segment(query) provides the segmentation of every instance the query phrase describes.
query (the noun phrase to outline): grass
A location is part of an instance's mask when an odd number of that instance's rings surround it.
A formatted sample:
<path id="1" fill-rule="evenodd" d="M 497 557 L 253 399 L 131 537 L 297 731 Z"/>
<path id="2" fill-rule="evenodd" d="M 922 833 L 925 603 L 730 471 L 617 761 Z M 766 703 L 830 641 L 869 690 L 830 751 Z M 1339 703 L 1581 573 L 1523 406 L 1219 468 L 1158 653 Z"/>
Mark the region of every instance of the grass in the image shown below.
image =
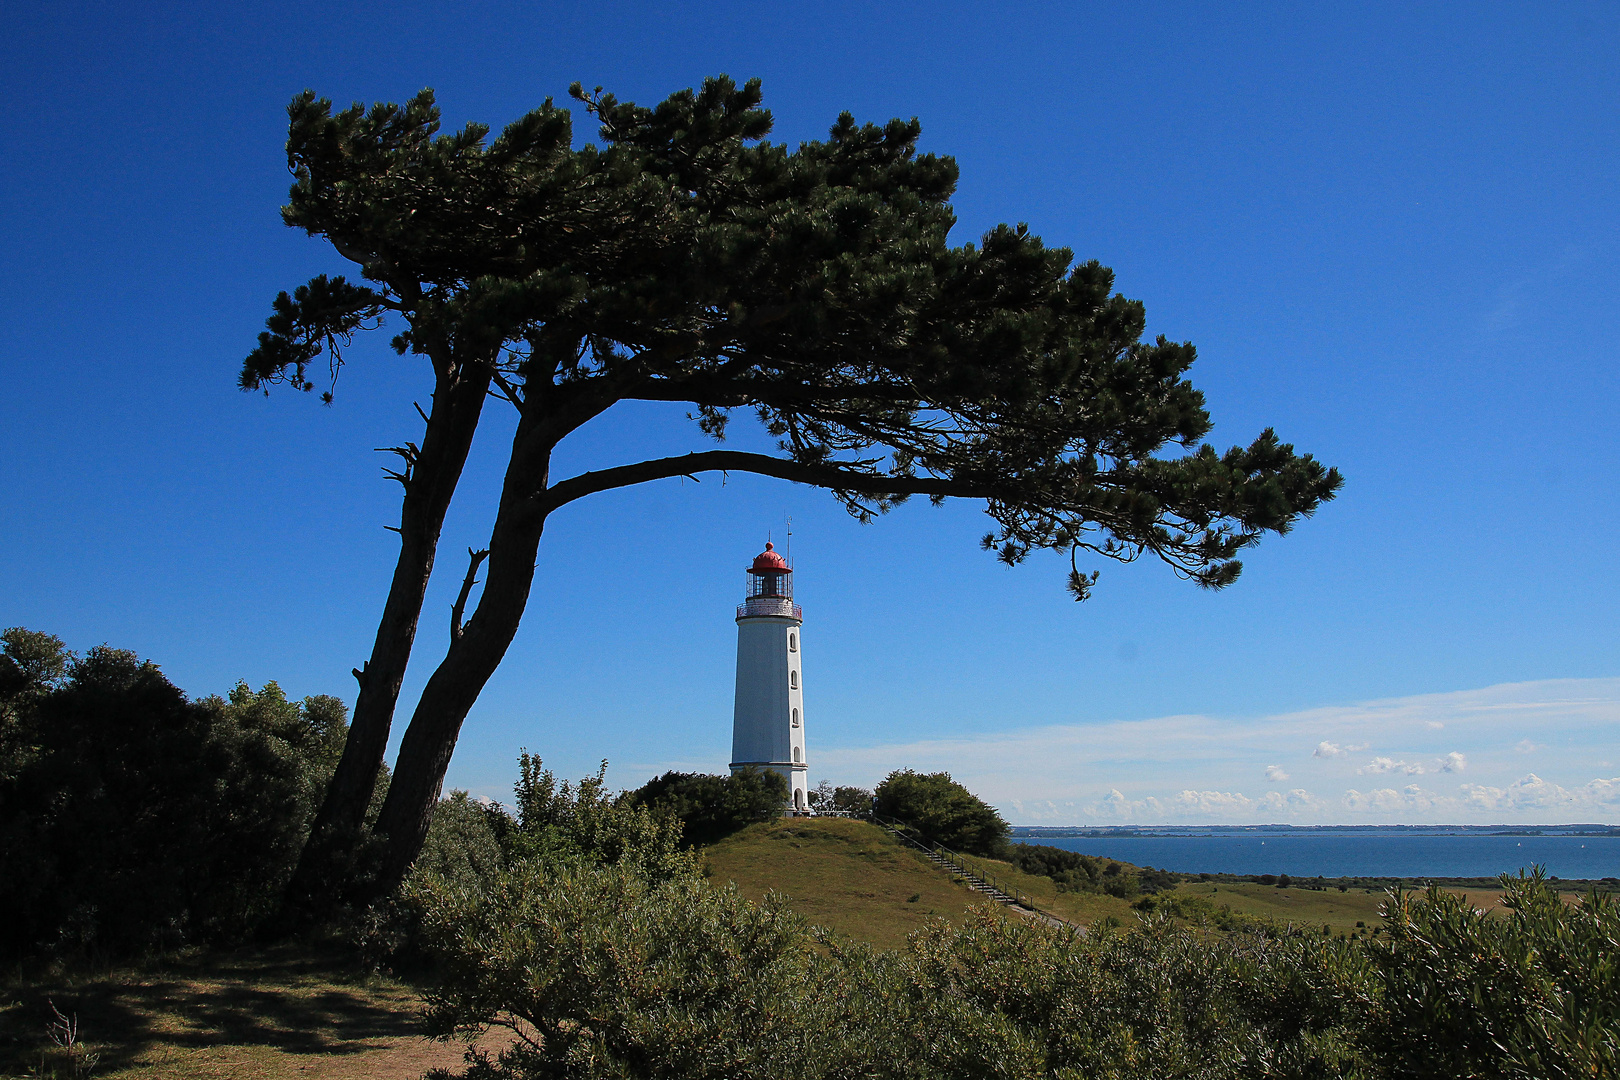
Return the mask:
<path id="1" fill-rule="evenodd" d="M 1364 934 L 1384 924 L 1379 915 L 1379 907 L 1386 896 L 1380 891 L 1350 890 L 1342 893 L 1335 889 L 1320 891 L 1296 888 L 1280 888 L 1253 883 L 1209 883 L 1193 881 L 1180 884 L 1175 893 L 1201 898 L 1217 906 L 1228 905 L 1234 912 L 1319 929 L 1326 924 L 1334 936 Z"/>
<path id="2" fill-rule="evenodd" d="M 1037 907 L 1070 922 L 1086 925 L 1112 918 L 1122 925 L 1134 925 L 1136 918 L 1129 901 L 1104 894 L 1074 891 L 1062 892 L 1051 878 L 1025 873 L 1009 862 L 979 857 L 969 857 L 964 861 L 983 875 L 990 875 L 1006 891 L 1013 891 L 1026 898 Z M 1122 863 L 1122 870 L 1134 869 Z"/>
<path id="3" fill-rule="evenodd" d="M 786 896 L 791 907 L 814 922 L 881 948 L 895 948 L 932 916 L 957 921 L 967 909 L 984 902 L 967 888 L 871 823 L 848 819 L 786 819 L 777 823 L 754 826 L 705 849 L 707 871 L 716 884 L 734 880 L 745 897 L 757 901 L 773 890 Z M 1254 883 L 1186 881 L 1174 892 L 1231 909 L 1236 913 L 1319 930 L 1325 925 L 1333 936 L 1367 936 L 1384 924 L 1378 909 L 1386 897 L 1383 889 L 1314 890 L 1297 887 L 1281 888 Z M 1052 879 L 1023 873 L 1010 863 L 977 857 L 968 862 L 1044 910 L 1082 926 L 1111 919 L 1118 925 L 1134 926 L 1138 916 L 1128 900 L 1087 892 L 1060 892 Z M 1502 891 L 1498 888 L 1453 888 L 1486 911 L 1499 907 Z"/>
<path id="4" fill-rule="evenodd" d="M 83 974 L 11 980 L 0 989 L 0 1077 L 75 1076 L 74 1061 L 47 1037 L 52 1002 L 64 1015 L 77 1019 L 83 1055 L 96 1055 L 92 1076 L 109 1080 L 192 1080 L 223 1077 L 245 1080 L 362 1080 L 417 1077 L 431 1068 L 459 1066 L 465 1048 L 424 1038 L 416 1025 L 420 1002 L 415 990 L 397 981 L 357 971 L 349 961 L 290 946 Z"/>
<path id="5" fill-rule="evenodd" d="M 704 849 L 706 871 L 714 883 L 735 882 L 745 897 L 756 902 L 773 890 L 786 897 L 791 908 L 818 924 L 881 948 L 895 948 L 932 916 L 958 922 L 967 910 L 983 902 L 982 898 L 900 844 L 878 827 L 856 819 L 790 819 L 752 826 Z"/>
<path id="6" fill-rule="evenodd" d="M 705 849 L 706 871 L 715 883 L 735 882 L 745 897 L 756 902 L 773 890 L 786 897 L 790 907 L 816 923 L 881 948 L 895 948 L 932 916 L 958 922 L 967 910 L 985 903 L 983 898 L 878 827 L 857 819 L 797 819 L 752 826 Z M 1109 896 L 1078 892 L 1060 893 L 1052 879 L 1025 874 L 1006 862 L 978 858 L 970 862 L 1046 911 L 1082 926 L 1111 917 L 1124 925 L 1133 925 L 1136 918 L 1127 901 Z"/>

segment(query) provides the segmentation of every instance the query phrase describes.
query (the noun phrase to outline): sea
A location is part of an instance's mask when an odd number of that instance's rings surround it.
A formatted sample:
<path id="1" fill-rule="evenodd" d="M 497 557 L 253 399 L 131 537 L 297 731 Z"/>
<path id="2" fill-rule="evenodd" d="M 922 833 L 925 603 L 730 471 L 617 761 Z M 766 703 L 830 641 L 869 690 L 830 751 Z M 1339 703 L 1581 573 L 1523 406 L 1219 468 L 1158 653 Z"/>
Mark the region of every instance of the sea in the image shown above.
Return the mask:
<path id="1" fill-rule="evenodd" d="M 1303 828 L 1272 832 L 1243 829 L 1172 833 L 1107 831 L 1085 835 L 1014 835 L 1014 842 L 1034 843 L 1182 873 L 1285 874 L 1295 877 L 1491 877 L 1541 865 L 1548 875 L 1566 879 L 1620 878 L 1620 831 L 1564 834 L 1506 833 L 1478 831 L 1439 832 L 1370 827 L 1340 830 Z"/>

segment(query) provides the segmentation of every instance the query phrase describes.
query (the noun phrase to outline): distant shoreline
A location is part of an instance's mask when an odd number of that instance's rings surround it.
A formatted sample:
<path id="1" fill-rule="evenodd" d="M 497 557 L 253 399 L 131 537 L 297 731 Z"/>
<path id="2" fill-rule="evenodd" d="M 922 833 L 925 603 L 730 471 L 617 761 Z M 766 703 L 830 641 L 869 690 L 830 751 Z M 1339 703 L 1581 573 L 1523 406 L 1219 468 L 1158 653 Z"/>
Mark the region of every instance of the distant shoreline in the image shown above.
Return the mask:
<path id="1" fill-rule="evenodd" d="M 1258 824 L 1254 825 L 1145 825 L 1093 826 L 1010 826 L 1010 836 L 1029 840 L 1037 838 L 1178 837 L 1253 835 L 1317 834 L 1339 832 L 1363 834 L 1382 833 L 1409 835 L 1588 836 L 1620 836 L 1620 825 L 1592 824 L 1534 825 L 1318 825 Z"/>
<path id="2" fill-rule="evenodd" d="M 1014 843 L 1040 845 L 1185 874 L 1230 874 L 1249 881 L 1263 875 L 1313 879 L 1322 884 L 1380 885 L 1399 881 L 1480 882 L 1540 865 L 1553 880 L 1603 882 L 1606 889 L 1620 887 L 1620 827 L 1573 824 L 1549 826 L 1505 825 L 1479 826 L 1149 826 L 1096 828 L 1022 827 L 1011 830 Z"/>

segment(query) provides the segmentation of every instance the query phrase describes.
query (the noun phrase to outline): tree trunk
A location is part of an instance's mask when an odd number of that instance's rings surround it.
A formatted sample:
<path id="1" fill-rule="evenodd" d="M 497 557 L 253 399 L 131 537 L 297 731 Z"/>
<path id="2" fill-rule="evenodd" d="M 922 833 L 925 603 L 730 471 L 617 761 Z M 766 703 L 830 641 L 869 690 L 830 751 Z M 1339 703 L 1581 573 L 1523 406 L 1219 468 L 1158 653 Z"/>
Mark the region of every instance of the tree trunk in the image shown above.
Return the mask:
<path id="1" fill-rule="evenodd" d="M 487 577 L 476 612 L 457 637 L 426 685 L 402 741 L 387 795 L 375 829 L 386 836 L 387 848 L 376 889 L 384 895 L 398 885 L 421 850 L 462 723 L 515 637 L 532 585 L 538 548 L 546 517 L 534 507 L 533 497 L 545 490 L 551 446 L 532 446 L 540 440 L 521 421 L 490 544 Z"/>
<path id="2" fill-rule="evenodd" d="M 466 462 L 491 380 L 490 367 L 465 364 L 439 379 L 420 449 L 406 483 L 401 515 L 401 548 L 370 658 L 356 673 L 359 691 L 342 755 L 284 897 L 284 915 L 292 921 L 309 916 L 338 899 L 334 889 L 349 876 L 384 756 L 394 713 L 410 654 L 445 515 Z"/>

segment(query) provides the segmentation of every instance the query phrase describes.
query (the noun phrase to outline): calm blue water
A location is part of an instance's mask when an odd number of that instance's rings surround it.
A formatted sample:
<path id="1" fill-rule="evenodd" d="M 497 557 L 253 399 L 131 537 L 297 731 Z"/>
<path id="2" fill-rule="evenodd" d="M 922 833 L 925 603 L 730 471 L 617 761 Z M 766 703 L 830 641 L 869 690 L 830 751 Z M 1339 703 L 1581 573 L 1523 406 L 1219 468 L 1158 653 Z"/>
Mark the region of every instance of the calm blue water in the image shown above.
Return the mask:
<path id="1" fill-rule="evenodd" d="M 1042 844 L 1141 865 L 1187 873 L 1280 874 L 1333 877 L 1487 877 L 1540 863 L 1552 877 L 1595 879 L 1620 875 L 1620 837 L 1562 836 L 1331 834 L 1327 835 L 1236 835 L 1133 837 L 1018 838 L 1021 842 Z"/>

